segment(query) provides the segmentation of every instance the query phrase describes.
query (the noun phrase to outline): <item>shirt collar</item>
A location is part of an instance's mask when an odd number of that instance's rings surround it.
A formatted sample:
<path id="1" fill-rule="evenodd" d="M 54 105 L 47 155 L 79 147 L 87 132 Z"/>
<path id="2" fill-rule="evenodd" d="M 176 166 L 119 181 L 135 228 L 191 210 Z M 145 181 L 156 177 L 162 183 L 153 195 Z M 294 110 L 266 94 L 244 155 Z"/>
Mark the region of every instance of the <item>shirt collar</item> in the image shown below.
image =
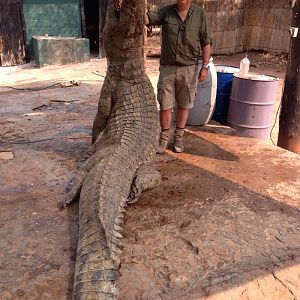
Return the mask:
<path id="1" fill-rule="evenodd" d="M 190 4 L 190 5 L 187 15 L 186 19 L 188 19 L 193 13 L 195 9 L 195 5 L 194 4 Z M 178 5 L 174 4 L 174 8 L 176 12 L 178 15 L 179 17 L 179 11 L 177 10 L 177 6 Z"/>

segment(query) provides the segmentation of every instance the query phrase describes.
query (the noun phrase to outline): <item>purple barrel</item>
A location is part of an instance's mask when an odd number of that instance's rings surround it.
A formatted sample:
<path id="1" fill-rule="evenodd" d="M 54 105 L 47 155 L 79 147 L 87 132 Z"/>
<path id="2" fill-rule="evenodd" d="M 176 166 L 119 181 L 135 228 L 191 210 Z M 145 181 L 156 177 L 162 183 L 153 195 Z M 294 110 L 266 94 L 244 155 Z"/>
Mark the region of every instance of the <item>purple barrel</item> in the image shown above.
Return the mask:
<path id="1" fill-rule="evenodd" d="M 270 131 L 272 124 L 272 119 L 274 106 L 276 99 L 276 95 L 278 83 L 278 78 L 262 75 L 250 75 L 247 77 L 241 77 L 238 73 L 234 75 L 231 92 L 227 122 L 229 126 L 242 131 L 250 136 L 266 141 L 269 139 Z"/>

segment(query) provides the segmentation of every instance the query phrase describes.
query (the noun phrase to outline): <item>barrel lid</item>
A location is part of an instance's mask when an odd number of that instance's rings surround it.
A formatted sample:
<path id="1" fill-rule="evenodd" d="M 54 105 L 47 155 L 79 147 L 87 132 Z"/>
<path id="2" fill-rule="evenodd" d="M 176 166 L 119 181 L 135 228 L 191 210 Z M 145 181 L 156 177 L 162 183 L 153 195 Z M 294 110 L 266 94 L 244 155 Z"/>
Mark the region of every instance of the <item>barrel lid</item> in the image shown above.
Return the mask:
<path id="1" fill-rule="evenodd" d="M 256 74 L 250 73 L 246 76 L 242 76 L 241 74 L 237 73 L 233 76 L 243 79 L 248 80 L 259 81 L 263 81 L 267 82 L 271 81 L 275 81 L 279 80 L 279 78 L 272 76 L 265 75 L 261 74 Z"/>
<path id="2" fill-rule="evenodd" d="M 222 73 L 231 73 L 231 74 L 239 72 L 239 68 L 231 66 L 221 65 L 215 65 L 216 69 L 217 72 Z"/>

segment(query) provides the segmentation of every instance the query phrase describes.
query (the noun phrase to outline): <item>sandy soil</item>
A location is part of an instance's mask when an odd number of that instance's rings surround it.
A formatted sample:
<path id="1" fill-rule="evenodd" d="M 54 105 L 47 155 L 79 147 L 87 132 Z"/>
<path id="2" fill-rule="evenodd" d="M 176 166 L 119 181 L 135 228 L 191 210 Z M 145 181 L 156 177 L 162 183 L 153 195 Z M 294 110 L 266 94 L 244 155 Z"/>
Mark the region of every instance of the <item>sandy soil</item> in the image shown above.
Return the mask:
<path id="1" fill-rule="evenodd" d="M 128 208 L 124 228 L 124 245 L 119 283 L 120 299 L 300 299 L 299 239 L 300 221 L 299 201 L 300 187 L 300 161 L 298 156 L 273 146 L 248 137 L 232 129 L 212 123 L 204 127 L 189 127 L 185 135 L 186 151 L 182 154 L 175 154 L 169 150 L 165 156 L 157 156 L 155 164 L 162 174 L 163 184 L 157 189 L 144 193 L 136 204 Z M 0 129 L 0 205 L 0 299 L 71 299 L 78 228 L 78 202 L 61 212 L 57 209 L 56 202 L 62 198 L 68 181 L 91 153 L 90 145 L 91 125 L 96 111 L 98 98 L 106 68 L 105 60 L 92 59 L 90 63 L 37 69 L 33 65 L 0 70 Z M 257 63 L 256 72 L 284 77 L 284 67 Z M 72 79 L 80 84 L 68 87 L 57 86 L 40 91 L 26 90 L 13 90 L 7 86 L 27 88 L 43 87 L 62 82 L 66 85 Z M 150 57 L 147 62 L 147 69 L 154 86 L 158 75 L 158 60 Z M 216 63 L 238 66 L 241 55 L 228 57 L 215 57 Z"/>

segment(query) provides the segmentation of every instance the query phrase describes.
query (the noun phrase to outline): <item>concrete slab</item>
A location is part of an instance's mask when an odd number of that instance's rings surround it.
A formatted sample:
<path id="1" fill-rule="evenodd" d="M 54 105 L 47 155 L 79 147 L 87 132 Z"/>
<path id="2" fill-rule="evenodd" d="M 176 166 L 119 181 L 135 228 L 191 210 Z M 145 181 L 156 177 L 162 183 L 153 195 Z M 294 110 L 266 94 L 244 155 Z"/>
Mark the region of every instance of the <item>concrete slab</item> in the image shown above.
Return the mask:
<path id="1" fill-rule="evenodd" d="M 64 65 L 72 63 L 85 62 L 89 61 L 90 57 L 90 52 L 89 39 L 83 38 L 70 37 L 36 36 L 32 36 L 32 43 L 34 58 L 39 68 L 49 65 Z"/>
<path id="2" fill-rule="evenodd" d="M 158 188 L 143 194 L 139 202 L 128 208 L 124 230 L 124 251 L 122 257 L 119 299 L 300 299 L 300 210 L 300 163 L 299 156 L 271 145 L 245 136 L 230 128 L 212 123 L 204 127 L 189 127 L 185 135 L 186 152 L 182 154 L 176 154 L 169 150 L 165 156 L 158 156 L 155 163 L 163 177 L 163 184 Z M 66 183 L 91 153 L 90 144 L 91 125 L 96 111 L 98 98 L 103 78 L 92 72 L 105 73 L 105 61 L 95 60 L 89 63 L 64 67 L 18 70 L 2 80 L 17 87 L 43 86 L 62 80 L 80 80 L 80 85 L 67 88 L 54 87 L 37 92 L 29 90 L 16 90 L 0 87 L 1 98 L 0 115 L 0 151 L 13 153 L 13 158 L 0 160 L 0 299 L 70 299 L 77 242 L 78 203 L 73 204 L 62 212 L 57 209 L 56 202 L 63 197 Z M 151 61 L 153 82 L 157 79 L 156 65 Z"/>

